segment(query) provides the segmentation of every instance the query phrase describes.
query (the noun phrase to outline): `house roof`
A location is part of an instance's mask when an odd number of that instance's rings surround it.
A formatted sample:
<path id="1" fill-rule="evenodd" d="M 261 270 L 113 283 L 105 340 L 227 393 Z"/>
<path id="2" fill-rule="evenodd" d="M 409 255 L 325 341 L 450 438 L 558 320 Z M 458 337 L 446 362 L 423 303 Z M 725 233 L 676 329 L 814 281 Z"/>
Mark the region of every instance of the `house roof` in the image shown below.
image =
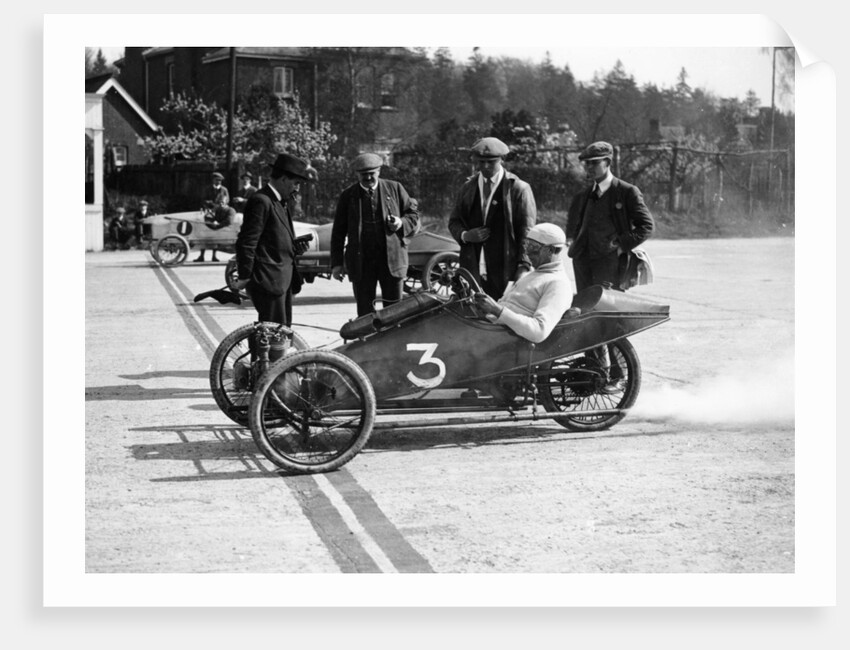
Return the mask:
<path id="1" fill-rule="evenodd" d="M 105 74 L 86 78 L 86 93 L 92 93 L 105 94 L 111 89 L 116 91 L 150 128 L 154 131 L 158 131 L 159 127 L 151 118 L 143 108 L 138 104 L 111 74 Z"/>
<path id="2" fill-rule="evenodd" d="M 314 58 L 310 48 L 290 47 L 236 47 L 236 55 L 241 58 L 304 59 L 309 59 Z M 202 59 L 203 63 L 210 63 L 216 61 L 225 60 L 230 57 L 230 47 L 223 47 L 207 53 Z"/>

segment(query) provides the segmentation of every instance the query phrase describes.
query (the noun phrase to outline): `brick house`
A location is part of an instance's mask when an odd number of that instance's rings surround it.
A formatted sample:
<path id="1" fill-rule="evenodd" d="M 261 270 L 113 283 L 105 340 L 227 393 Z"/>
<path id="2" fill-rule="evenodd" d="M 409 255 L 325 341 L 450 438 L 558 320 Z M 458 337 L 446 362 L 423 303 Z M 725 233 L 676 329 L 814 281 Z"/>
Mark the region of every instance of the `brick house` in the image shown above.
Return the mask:
<path id="1" fill-rule="evenodd" d="M 86 93 L 103 95 L 102 117 L 103 141 L 106 165 L 105 172 L 109 173 L 126 165 L 133 164 L 143 164 L 148 162 L 148 155 L 141 146 L 142 138 L 151 136 L 159 132 L 159 127 L 115 77 L 109 73 L 87 78 L 85 82 Z"/>

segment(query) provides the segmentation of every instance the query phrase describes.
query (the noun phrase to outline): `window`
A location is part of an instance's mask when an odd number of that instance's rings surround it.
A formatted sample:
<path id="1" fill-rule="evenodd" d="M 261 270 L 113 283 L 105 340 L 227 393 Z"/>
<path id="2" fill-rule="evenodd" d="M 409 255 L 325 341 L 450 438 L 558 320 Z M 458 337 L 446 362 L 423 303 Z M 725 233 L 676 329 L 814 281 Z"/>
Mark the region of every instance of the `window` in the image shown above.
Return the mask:
<path id="1" fill-rule="evenodd" d="M 128 147 L 124 145 L 118 145 L 112 147 L 113 160 L 115 167 L 122 167 L 128 164 Z"/>
<path id="2" fill-rule="evenodd" d="M 373 76 L 373 72 L 372 68 L 365 68 L 360 70 L 356 73 L 355 84 L 355 91 L 356 105 L 360 108 L 371 108 L 373 104 L 373 95 L 374 91 Z"/>
<path id="3" fill-rule="evenodd" d="M 276 96 L 280 98 L 289 98 L 293 96 L 294 92 L 294 70 L 290 67 L 275 67 L 273 73 L 273 91 Z"/>
<path id="4" fill-rule="evenodd" d="M 388 73 L 381 76 L 380 84 L 381 108 L 396 108 L 396 92 L 395 75 Z"/>

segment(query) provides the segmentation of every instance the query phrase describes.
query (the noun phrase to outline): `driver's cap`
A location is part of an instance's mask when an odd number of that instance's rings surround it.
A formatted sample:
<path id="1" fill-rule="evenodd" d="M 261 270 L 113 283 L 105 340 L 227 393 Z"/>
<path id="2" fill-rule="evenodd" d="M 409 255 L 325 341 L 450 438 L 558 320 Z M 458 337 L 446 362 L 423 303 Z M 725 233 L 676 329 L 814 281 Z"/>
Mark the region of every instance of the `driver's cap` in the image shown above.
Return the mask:
<path id="1" fill-rule="evenodd" d="M 564 230 L 555 224 L 549 223 L 539 223 L 532 227 L 526 234 L 526 238 L 545 245 L 562 246 L 566 244 L 566 238 Z"/>

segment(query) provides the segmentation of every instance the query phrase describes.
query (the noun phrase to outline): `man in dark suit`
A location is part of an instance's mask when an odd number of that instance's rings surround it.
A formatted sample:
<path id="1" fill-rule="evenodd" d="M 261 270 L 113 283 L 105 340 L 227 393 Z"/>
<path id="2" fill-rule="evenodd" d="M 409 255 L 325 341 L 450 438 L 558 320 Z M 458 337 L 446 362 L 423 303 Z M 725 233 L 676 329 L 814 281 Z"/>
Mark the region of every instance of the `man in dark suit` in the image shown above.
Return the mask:
<path id="1" fill-rule="evenodd" d="M 577 292 L 592 285 L 608 285 L 618 290 L 630 251 L 650 237 L 654 228 L 654 221 L 638 188 L 613 176 L 610 169 L 613 156 L 613 146 L 606 142 L 595 142 L 587 147 L 579 156 L 585 167 L 591 187 L 573 198 L 568 213 L 566 232 L 568 243 L 568 254 L 572 259 Z"/>
<path id="2" fill-rule="evenodd" d="M 381 288 L 381 298 L 384 306 L 402 299 L 403 281 L 407 274 L 409 239 L 419 230 L 419 214 L 415 199 L 411 199 L 404 187 L 398 182 L 379 179 L 383 159 L 378 154 L 366 153 L 358 156 L 351 165 L 359 180 L 344 190 L 339 197 L 332 228 L 331 247 L 332 276 L 341 281 L 346 272 L 352 281 L 358 316 L 372 312 L 378 283 Z"/>
<path id="3" fill-rule="evenodd" d="M 566 229 L 568 255 L 572 258 L 576 289 L 580 291 L 592 285 L 601 285 L 619 290 L 630 251 L 650 237 L 654 228 L 654 221 L 638 188 L 613 176 L 610 169 L 614 151 L 611 144 L 600 141 L 590 145 L 579 155 L 592 186 L 574 197 L 569 208 Z M 588 351 L 588 357 L 595 358 L 610 379 L 601 392 L 616 394 L 622 390 L 621 370 L 617 364 L 611 365 L 607 345 Z"/>
<path id="4" fill-rule="evenodd" d="M 252 194 L 246 204 L 242 223 L 235 246 L 237 261 L 238 280 L 235 286 L 240 290 L 245 289 L 257 310 L 259 321 L 274 322 L 290 326 L 292 318 L 291 307 L 291 283 L 295 272 L 294 259 L 309 247 L 306 242 L 296 244 L 294 228 L 287 203 L 297 198 L 302 182 L 314 179 L 307 162 L 295 156 L 286 153 L 278 155 L 271 169 L 269 182 L 261 189 Z"/>
<path id="5" fill-rule="evenodd" d="M 486 137 L 475 143 L 470 150 L 479 172 L 469 178 L 461 188 L 448 223 L 451 234 L 460 245 L 460 266 L 469 270 L 480 283 L 484 292 L 496 300 L 502 297 L 509 282 L 514 282 L 531 270 L 531 264 L 522 247 L 527 231 L 536 223 L 536 204 L 530 185 L 502 167 L 502 161 L 510 149 L 496 137 Z"/>

